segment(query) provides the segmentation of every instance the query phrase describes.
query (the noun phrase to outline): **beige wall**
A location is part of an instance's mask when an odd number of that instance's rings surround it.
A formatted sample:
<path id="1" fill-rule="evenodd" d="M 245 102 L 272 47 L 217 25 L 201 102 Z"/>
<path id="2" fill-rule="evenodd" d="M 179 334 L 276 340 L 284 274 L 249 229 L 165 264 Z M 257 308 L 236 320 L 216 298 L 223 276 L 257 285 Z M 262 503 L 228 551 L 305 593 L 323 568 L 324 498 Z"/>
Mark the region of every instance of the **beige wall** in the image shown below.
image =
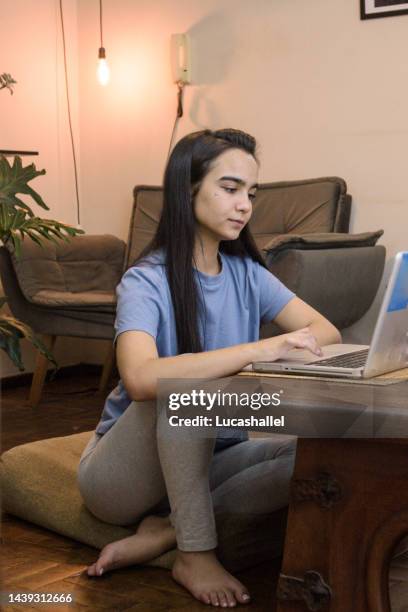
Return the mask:
<path id="1" fill-rule="evenodd" d="M 158 184 L 161 180 L 176 108 L 176 87 L 172 84 L 169 63 L 169 40 L 172 32 L 189 32 L 192 42 L 194 83 L 185 91 L 185 115 L 180 123 L 177 138 L 197 128 L 231 126 L 244 129 L 256 135 L 260 145 L 262 181 L 334 175 L 345 177 L 354 200 L 352 227 L 354 232 L 384 228 L 388 255 L 407 247 L 408 189 L 404 171 L 406 166 L 408 73 L 406 38 L 408 16 L 359 21 L 359 0 L 291 0 L 253 0 L 104 0 L 104 41 L 113 77 L 108 87 L 103 89 L 95 79 L 97 49 L 99 45 L 97 0 L 65 0 L 64 9 L 71 15 L 69 41 L 73 93 L 78 86 L 79 111 L 78 124 L 80 159 L 82 224 L 91 233 L 111 232 L 125 239 L 130 215 L 132 186 L 139 183 Z M 37 180 L 55 215 L 66 221 L 75 221 L 72 173 L 59 68 L 61 64 L 56 18 L 57 0 L 3 0 L 2 11 L 16 32 L 1 41 L 2 70 L 13 73 L 20 82 L 14 98 L 3 94 L 0 99 L 1 114 L 12 119 L 0 128 L 3 144 L 39 148 L 42 153 L 38 164 L 47 168 L 48 175 Z M 376 308 L 354 332 L 353 338 L 364 340 L 369 334 Z"/>

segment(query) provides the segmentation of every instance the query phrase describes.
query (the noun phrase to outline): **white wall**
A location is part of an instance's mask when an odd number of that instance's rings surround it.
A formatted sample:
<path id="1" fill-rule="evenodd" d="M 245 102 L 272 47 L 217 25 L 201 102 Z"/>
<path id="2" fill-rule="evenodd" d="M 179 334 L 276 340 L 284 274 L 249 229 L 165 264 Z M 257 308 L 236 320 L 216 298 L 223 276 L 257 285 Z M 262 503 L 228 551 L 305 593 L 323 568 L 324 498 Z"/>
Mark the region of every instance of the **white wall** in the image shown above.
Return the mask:
<path id="1" fill-rule="evenodd" d="M 408 91 L 407 37 L 408 15 L 361 22 L 358 0 L 271 1 L 219 0 L 161 0 L 155 3 L 141 0 L 104 0 L 105 43 L 112 72 L 112 81 L 106 89 L 100 88 L 94 77 L 98 36 L 97 3 L 78 0 L 80 72 L 82 184 L 86 222 L 93 231 L 112 231 L 125 237 L 131 202 L 131 188 L 135 183 L 160 182 L 175 110 L 175 86 L 171 83 L 168 48 L 170 33 L 188 31 L 192 39 L 194 82 L 186 91 L 186 116 L 182 121 L 177 136 L 204 127 L 236 126 L 248 130 L 258 138 L 261 150 L 262 180 L 287 179 L 337 174 L 344 177 L 354 198 L 353 231 L 363 231 L 382 227 L 387 231 L 384 240 L 390 254 L 406 245 L 404 221 L 407 217 L 408 188 L 405 179 L 405 153 L 408 130 L 406 103 Z"/>
<path id="2" fill-rule="evenodd" d="M 177 138 L 195 129 L 233 126 L 252 132 L 259 141 L 262 166 L 260 180 L 265 181 L 335 175 L 345 177 L 354 201 L 351 231 L 356 232 L 384 228 L 388 257 L 406 246 L 408 187 L 405 177 L 408 118 L 405 107 L 408 96 L 407 30 L 408 15 L 363 21 L 359 20 L 359 0 L 293 0 L 286 2 L 274 0 L 155 0 L 104 0 L 104 42 L 112 73 L 111 83 L 104 89 L 97 83 L 95 75 L 99 33 L 98 0 L 64 1 L 68 21 L 72 96 L 78 86 L 79 115 L 75 113 L 79 135 L 82 223 L 88 233 L 110 232 L 126 239 L 132 201 L 132 189 L 135 184 L 160 184 L 176 109 L 176 88 L 170 79 L 169 44 L 171 32 L 189 32 L 193 49 L 193 84 L 185 90 L 185 113 L 177 133 Z M 3 0 L 1 10 L 8 26 L 0 42 L 1 71 L 11 72 L 19 82 L 14 96 L 0 95 L 1 116 L 11 118 L 1 124 L 1 145 L 39 148 L 42 153 L 37 165 L 47 167 L 48 175 L 37 180 L 37 186 L 51 205 L 53 215 L 68 222 L 75 222 L 72 170 L 60 69 L 61 59 L 56 0 Z M 375 308 L 351 337 L 362 341 L 370 334 Z M 93 361 L 96 355 L 88 344 L 88 357 Z"/>
<path id="3" fill-rule="evenodd" d="M 186 114 L 179 127 L 177 137 L 196 129 L 232 126 L 252 132 L 259 141 L 262 163 L 261 180 L 265 181 L 335 175 L 345 177 L 354 200 L 351 230 L 357 232 L 383 228 L 388 257 L 407 246 L 408 192 L 406 169 L 408 66 L 406 61 L 408 16 L 360 21 L 358 0 L 293 0 L 287 3 L 276 0 L 259 0 L 249 3 L 245 0 L 161 0 L 152 4 L 146 0 L 104 0 L 104 20 L 105 42 L 113 78 L 106 89 L 100 88 L 94 77 L 98 33 L 97 6 L 87 0 L 78 0 L 80 72 L 82 188 L 86 228 L 95 232 L 112 231 L 125 239 L 130 214 L 132 186 L 139 183 L 160 183 L 174 116 L 176 88 L 171 82 L 169 63 L 169 40 L 172 32 L 189 32 L 192 43 L 194 84 L 186 89 L 185 102 Z M 378 307 L 378 298 L 369 314 L 345 335 L 347 339 L 368 342 Z"/>

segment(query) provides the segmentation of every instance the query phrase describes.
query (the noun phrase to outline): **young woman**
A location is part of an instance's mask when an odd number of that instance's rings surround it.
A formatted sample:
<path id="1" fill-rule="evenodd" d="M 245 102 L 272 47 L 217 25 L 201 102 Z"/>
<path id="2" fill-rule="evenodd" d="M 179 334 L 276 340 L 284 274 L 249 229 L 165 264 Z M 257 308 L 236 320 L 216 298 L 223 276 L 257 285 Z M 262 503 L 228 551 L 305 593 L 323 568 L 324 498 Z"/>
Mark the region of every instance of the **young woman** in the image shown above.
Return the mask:
<path id="1" fill-rule="evenodd" d="M 216 517 L 242 510 L 250 513 L 270 513 L 287 505 L 289 482 L 293 466 L 294 440 L 282 442 L 282 437 L 250 440 L 244 432 L 219 431 L 216 440 L 187 435 L 176 444 L 163 433 L 168 425 L 166 414 L 155 411 L 158 379 L 214 379 L 231 375 L 254 361 L 279 359 L 296 346 L 320 355 L 320 345 L 341 341 L 338 331 L 326 319 L 294 295 L 267 270 L 248 229 L 259 176 L 255 139 L 242 131 L 227 129 L 214 132 L 207 130 L 185 136 L 174 148 L 165 171 L 163 211 L 156 235 L 137 262 L 125 274 L 119 286 L 115 341 L 121 382 L 107 399 L 97 431 L 82 455 L 79 471 L 79 486 L 86 505 L 93 514 L 106 522 L 121 525 L 139 524 L 136 534 L 106 546 L 87 574 L 97 577 L 108 570 L 149 560 L 177 545 L 177 554 L 172 577 L 204 603 L 225 607 L 251 601 L 247 589 L 223 567 L 216 557 L 217 538 Z M 274 320 L 285 333 L 259 341 L 259 324 Z M 171 516 L 159 516 L 167 507 Z"/>

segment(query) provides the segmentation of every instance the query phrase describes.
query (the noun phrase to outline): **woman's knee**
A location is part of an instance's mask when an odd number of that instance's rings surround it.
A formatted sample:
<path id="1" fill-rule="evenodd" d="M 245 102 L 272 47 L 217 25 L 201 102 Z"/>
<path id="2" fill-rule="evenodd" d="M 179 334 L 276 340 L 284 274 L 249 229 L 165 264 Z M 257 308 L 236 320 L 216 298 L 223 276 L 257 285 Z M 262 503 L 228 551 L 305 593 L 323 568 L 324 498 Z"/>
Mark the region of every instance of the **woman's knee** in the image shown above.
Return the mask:
<path id="1" fill-rule="evenodd" d="M 99 519 L 110 524 L 125 526 L 137 523 L 149 510 L 160 502 L 166 494 L 165 484 L 158 478 L 154 484 L 139 475 L 138 470 L 124 470 L 120 473 L 116 471 L 102 470 L 98 456 L 93 455 L 81 463 L 78 470 L 77 481 L 79 490 L 85 505 L 91 513 Z"/>
<path id="2" fill-rule="evenodd" d="M 124 526 L 137 522 L 137 512 L 135 508 L 129 506 L 129 499 L 124 500 L 116 495 L 111 495 L 107 486 L 98 486 L 97 480 L 86 473 L 85 469 L 79 469 L 77 481 L 80 493 L 84 504 L 91 514 L 102 521 L 113 525 Z"/>
<path id="3" fill-rule="evenodd" d="M 264 455 L 264 460 L 268 460 L 286 458 L 294 460 L 296 452 L 297 438 L 290 436 L 277 435 L 266 438 L 262 438 L 262 442 Z"/>

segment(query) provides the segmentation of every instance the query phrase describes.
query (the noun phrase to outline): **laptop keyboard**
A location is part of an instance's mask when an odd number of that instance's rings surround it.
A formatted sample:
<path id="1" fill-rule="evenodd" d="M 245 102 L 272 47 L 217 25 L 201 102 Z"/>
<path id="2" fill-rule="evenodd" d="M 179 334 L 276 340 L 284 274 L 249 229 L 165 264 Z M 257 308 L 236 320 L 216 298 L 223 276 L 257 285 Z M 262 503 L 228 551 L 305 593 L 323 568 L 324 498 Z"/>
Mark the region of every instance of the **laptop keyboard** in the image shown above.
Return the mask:
<path id="1" fill-rule="evenodd" d="M 339 355 L 311 363 L 310 365 L 319 365 L 352 368 L 364 367 L 368 356 L 369 349 L 365 349 L 348 354 Z"/>

